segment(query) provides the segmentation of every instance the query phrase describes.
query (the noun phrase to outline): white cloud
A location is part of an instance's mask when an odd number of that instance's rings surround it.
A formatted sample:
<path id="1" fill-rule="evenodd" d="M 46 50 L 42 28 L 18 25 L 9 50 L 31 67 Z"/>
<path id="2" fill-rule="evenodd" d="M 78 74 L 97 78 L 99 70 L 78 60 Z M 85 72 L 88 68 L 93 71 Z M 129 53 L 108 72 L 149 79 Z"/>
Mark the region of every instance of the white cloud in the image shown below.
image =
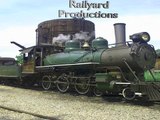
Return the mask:
<path id="1" fill-rule="evenodd" d="M 91 22 L 92 20 L 95 24 L 96 28 L 96 37 L 100 37 L 99 36 L 103 37 L 108 40 L 110 44 L 115 42 L 114 29 L 113 24 L 118 22 L 125 23 L 126 23 L 126 40 L 129 40 L 129 35 L 139 32 L 145 31 L 149 33 L 151 37 L 151 39 L 150 43 L 154 45 L 156 49 L 160 48 L 160 35 L 159 31 L 160 27 L 160 21 L 159 23 L 160 17 L 160 15 L 138 15 L 136 16 L 121 16 L 117 19 L 90 19 Z M 37 26 L 32 25 L 28 26 L 17 26 L 11 25 L 13 26 L 8 26 L 7 28 L 3 29 L 0 30 L 0 52 L 0 56 L 7 56 L 14 57 L 19 54 L 19 47 L 16 46 L 12 44 L 10 44 L 10 41 L 15 41 L 27 47 L 35 45 L 36 41 L 36 34 L 35 30 Z"/>
<path id="2" fill-rule="evenodd" d="M 96 29 L 96 37 L 101 36 L 105 38 L 110 42 L 108 43 L 113 43 L 115 42 L 114 29 L 113 24 L 116 23 L 120 22 L 121 23 L 126 23 L 126 40 L 129 40 L 129 35 L 140 32 L 144 32 L 144 31 L 149 33 L 151 37 L 151 39 L 150 43 L 154 45 L 156 49 L 160 48 L 160 35 L 159 28 L 160 30 L 160 24 L 159 19 L 160 21 L 160 15 L 139 15 L 135 16 L 123 16 L 117 19 L 107 20 L 104 19 L 95 21 Z M 158 42 L 159 44 L 157 44 Z"/>
<path id="3" fill-rule="evenodd" d="M 27 47 L 35 45 L 36 37 L 35 27 L 33 26 L 11 26 L 8 28 L 0 30 L 0 34 L 1 38 L 0 43 L 0 52 L 1 50 L 0 55 L 2 57 L 14 57 L 19 54 L 19 51 L 17 50 L 21 49 L 19 47 L 14 45 L 9 42 L 14 41 L 23 45 Z"/>

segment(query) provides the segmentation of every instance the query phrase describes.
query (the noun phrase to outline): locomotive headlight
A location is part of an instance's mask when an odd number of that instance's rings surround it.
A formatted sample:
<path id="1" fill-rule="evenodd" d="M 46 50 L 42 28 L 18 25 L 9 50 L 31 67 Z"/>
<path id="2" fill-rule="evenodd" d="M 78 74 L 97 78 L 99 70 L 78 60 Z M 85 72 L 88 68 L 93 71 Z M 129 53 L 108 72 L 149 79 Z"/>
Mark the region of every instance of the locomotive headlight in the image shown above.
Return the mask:
<path id="1" fill-rule="evenodd" d="M 150 35 L 146 32 L 140 32 L 142 33 L 137 33 L 130 36 L 130 39 L 134 40 L 132 41 L 135 42 L 149 42 L 150 38 Z"/>
<path id="2" fill-rule="evenodd" d="M 144 32 L 141 37 L 144 41 L 149 42 L 150 38 L 150 35 L 146 32 Z"/>

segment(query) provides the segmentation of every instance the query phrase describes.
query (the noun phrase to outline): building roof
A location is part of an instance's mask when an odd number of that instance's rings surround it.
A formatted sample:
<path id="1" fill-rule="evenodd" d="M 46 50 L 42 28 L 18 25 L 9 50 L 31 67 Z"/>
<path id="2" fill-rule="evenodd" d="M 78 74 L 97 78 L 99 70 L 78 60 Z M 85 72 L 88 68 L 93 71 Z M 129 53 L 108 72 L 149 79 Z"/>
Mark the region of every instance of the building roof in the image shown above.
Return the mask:
<path id="1" fill-rule="evenodd" d="M 0 61 L 15 61 L 15 59 L 10 57 L 0 57 Z"/>

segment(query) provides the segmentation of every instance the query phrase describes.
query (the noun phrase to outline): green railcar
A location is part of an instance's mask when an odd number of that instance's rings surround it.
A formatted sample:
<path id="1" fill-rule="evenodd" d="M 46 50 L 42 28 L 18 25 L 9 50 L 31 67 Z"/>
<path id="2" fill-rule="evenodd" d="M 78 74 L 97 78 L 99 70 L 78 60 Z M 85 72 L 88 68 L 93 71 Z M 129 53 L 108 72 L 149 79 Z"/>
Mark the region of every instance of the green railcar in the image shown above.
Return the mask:
<path id="1" fill-rule="evenodd" d="M 0 80 L 3 84 L 4 80 L 6 82 L 8 80 L 13 80 L 14 82 L 15 79 L 19 79 L 21 76 L 21 68 L 20 67 L 16 62 L 14 58 L 1 57 L 3 58 L 0 58 Z"/>
<path id="2" fill-rule="evenodd" d="M 153 75 L 153 77 L 149 71 L 147 71 L 144 73 L 145 81 L 152 82 L 160 81 L 160 70 L 153 70 L 151 71 Z"/>

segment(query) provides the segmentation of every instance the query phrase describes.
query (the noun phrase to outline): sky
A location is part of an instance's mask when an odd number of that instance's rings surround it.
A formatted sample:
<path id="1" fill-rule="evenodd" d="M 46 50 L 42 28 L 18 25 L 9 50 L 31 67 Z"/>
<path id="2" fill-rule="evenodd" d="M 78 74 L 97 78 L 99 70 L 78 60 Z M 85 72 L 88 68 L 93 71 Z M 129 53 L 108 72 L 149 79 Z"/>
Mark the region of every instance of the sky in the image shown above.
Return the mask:
<path id="1" fill-rule="evenodd" d="M 21 44 L 26 47 L 32 46 L 36 44 L 36 34 L 35 30 L 37 29 L 38 24 L 44 21 L 54 19 L 60 19 L 65 18 L 64 16 L 60 17 L 58 15 L 58 10 L 63 10 L 67 12 L 78 12 L 82 10 L 85 12 L 93 13 L 92 12 L 100 11 L 103 13 L 118 13 L 118 18 L 88 18 L 85 20 L 89 20 L 95 23 L 96 37 L 102 37 L 108 40 L 109 43 L 114 43 L 115 41 L 113 23 L 126 23 L 126 39 L 129 40 L 129 35 L 136 33 L 145 31 L 149 33 L 151 37 L 151 41 L 149 43 L 153 45 L 156 49 L 160 48 L 160 9 L 160 0 L 121 0 L 109 0 L 109 8 L 107 9 L 102 8 L 96 9 L 92 8 L 87 11 L 86 8 L 69 8 L 69 0 L 0 0 L 0 57 L 14 57 L 19 54 L 19 50 L 20 48 L 10 43 L 10 41 L 15 41 Z M 88 3 L 105 3 L 107 0 L 88 0 Z M 86 0 L 75 0 L 75 2 L 80 3 Z"/>

